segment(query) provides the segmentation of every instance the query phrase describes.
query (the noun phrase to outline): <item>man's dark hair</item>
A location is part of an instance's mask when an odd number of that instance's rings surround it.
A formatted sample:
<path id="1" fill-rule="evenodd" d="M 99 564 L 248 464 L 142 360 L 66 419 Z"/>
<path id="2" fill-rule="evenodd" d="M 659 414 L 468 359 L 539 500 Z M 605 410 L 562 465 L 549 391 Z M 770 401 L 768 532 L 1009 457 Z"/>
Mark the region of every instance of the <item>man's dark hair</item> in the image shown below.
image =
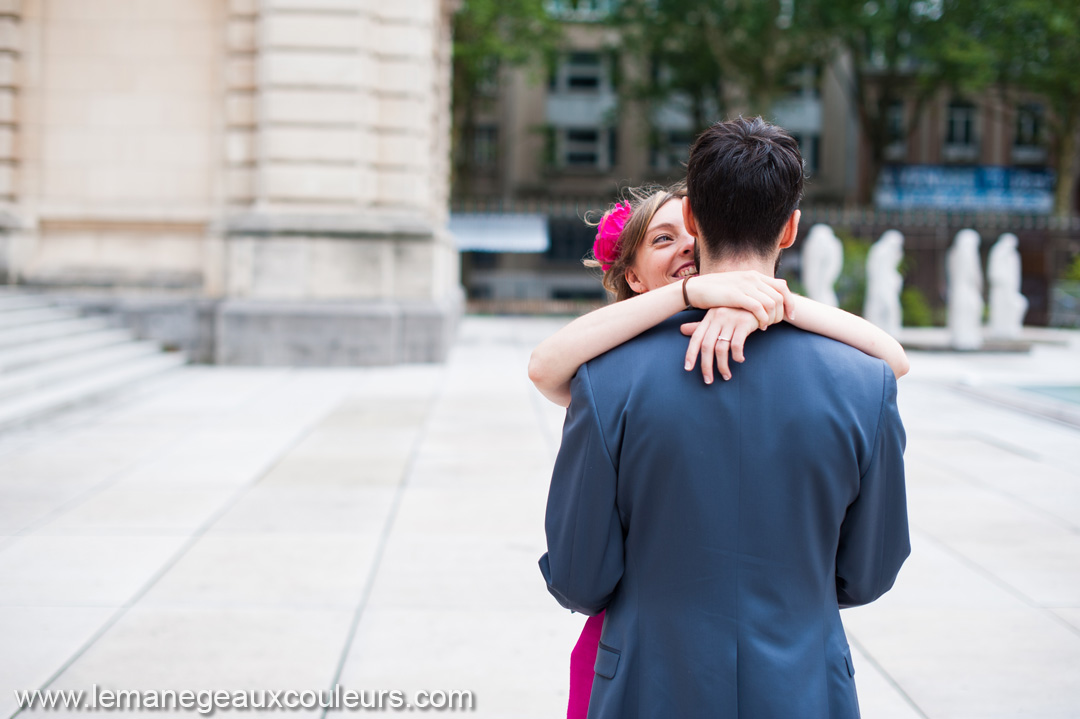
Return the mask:
<path id="1" fill-rule="evenodd" d="M 804 182 L 803 165 L 797 142 L 784 130 L 757 117 L 748 119 L 740 118 L 715 124 L 698 137 L 690 152 L 687 174 L 688 200 L 698 226 L 698 242 L 704 245 L 704 255 L 713 259 L 752 256 L 770 258 L 776 248 L 776 241 L 785 223 L 800 202 Z"/>

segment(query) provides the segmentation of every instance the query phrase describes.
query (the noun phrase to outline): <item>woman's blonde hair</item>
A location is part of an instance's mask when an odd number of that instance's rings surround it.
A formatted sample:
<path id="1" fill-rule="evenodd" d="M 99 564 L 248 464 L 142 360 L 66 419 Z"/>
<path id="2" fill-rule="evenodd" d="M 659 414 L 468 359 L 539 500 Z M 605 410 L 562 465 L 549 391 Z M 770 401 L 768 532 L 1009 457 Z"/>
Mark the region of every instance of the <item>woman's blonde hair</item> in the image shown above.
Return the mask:
<path id="1" fill-rule="evenodd" d="M 686 197 L 686 188 L 683 182 L 670 187 L 650 186 L 627 189 L 625 195 L 631 209 L 631 213 L 619 235 L 617 255 L 604 272 L 602 280 L 603 286 L 614 296 L 616 301 L 621 301 L 637 295 L 626 280 L 626 270 L 633 264 L 637 251 L 656 212 L 670 200 Z M 601 267 L 601 263 L 594 255 L 584 260 L 585 265 L 591 267 Z"/>

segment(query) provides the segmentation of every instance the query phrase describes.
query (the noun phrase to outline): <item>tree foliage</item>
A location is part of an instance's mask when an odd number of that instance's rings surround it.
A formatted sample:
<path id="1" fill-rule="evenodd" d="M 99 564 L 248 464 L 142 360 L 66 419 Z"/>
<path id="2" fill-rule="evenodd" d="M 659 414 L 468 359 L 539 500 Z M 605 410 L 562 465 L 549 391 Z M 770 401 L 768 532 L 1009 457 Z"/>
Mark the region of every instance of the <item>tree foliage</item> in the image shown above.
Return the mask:
<path id="1" fill-rule="evenodd" d="M 1055 210 L 1059 215 L 1072 212 L 1077 168 L 1077 134 L 1080 129 L 1080 3 L 1055 0 L 983 0 L 977 4 L 967 0 L 949 0 L 945 11 L 957 19 L 949 25 L 950 34 L 941 45 L 940 54 L 944 61 L 961 69 L 965 87 L 975 90 L 996 89 L 1007 102 L 1016 105 L 1021 94 L 1033 94 L 1043 99 L 1049 111 L 1046 118 L 1051 138 L 1051 156 L 1057 176 Z"/>
<path id="2" fill-rule="evenodd" d="M 906 118 L 905 133 L 910 136 L 929 101 L 940 87 L 956 80 L 961 69 L 954 63 L 944 62 L 936 50 L 954 17 L 943 13 L 940 3 L 922 0 L 806 0 L 814 8 L 810 14 L 816 20 L 818 33 L 831 48 L 831 63 L 858 121 L 868 155 L 868 181 L 859 188 L 859 201 L 869 203 L 889 142 L 900 138 L 891 136 L 888 115 L 892 107 L 909 99 L 913 100 Z"/>
<path id="3" fill-rule="evenodd" d="M 622 52 L 635 69 L 627 86 L 629 98 L 657 106 L 675 99 L 684 103 L 697 132 L 730 113 L 733 107 L 752 113 L 768 115 L 773 102 L 783 89 L 787 77 L 812 57 L 808 34 L 801 30 L 796 14 L 800 6 L 790 0 L 623 0 L 612 21 L 620 31 Z"/>

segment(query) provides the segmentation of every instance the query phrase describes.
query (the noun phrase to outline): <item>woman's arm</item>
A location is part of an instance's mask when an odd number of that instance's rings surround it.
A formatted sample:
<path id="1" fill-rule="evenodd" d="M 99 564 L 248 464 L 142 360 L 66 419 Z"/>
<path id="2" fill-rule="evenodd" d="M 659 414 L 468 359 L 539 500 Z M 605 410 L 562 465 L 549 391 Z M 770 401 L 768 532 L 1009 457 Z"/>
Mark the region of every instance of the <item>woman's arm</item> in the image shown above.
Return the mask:
<path id="1" fill-rule="evenodd" d="M 610 304 L 576 319 L 537 346 L 530 358 L 528 375 L 539 391 L 551 401 L 564 407 L 570 404 L 570 382 L 582 364 L 625 342 L 686 308 L 682 293 L 682 282 L 675 282 L 627 300 Z M 783 319 L 785 311 L 791 313 L 792 295 L 784 282 L 755 272 L 741 271 L 696 276 L 687 283 L 687 292 L 693 306 L 703 308 L 727 306 L 744 309 L 752 313 L 761 327 Z"/>
<path id="2" fill-rule="evenodd" d="M 849 345 L 869 355 L 883 360 L 888 363 L 897 378 L 904 376 L 910 369 L 909 361 L 903 348 L 897 340 L 880 328 L 863 318 L 840 309 L 823 304 L 801 296 L 795 296 L 795 318 L 790 322 L 801 329 L 828 337 Z"/>
<path id="3" fill-rule="evenodd" d="M 888 363 L 898 379 L 909 371 L 908 359 L 900 343 L 883 330 L 861 317 L 798 295 L 793 296 L 794 317 L 789 313 L 787 318 L 795 327 L 840 341 Z M 753 317 L 741 309 L 721 307 L 709 310 L 701 322 L 687 323 L 681 326 L 682 333 L 690 336 L 686 357 L 685 369 L 692 370 L 700 353 L 702 374 L 706 384 L 712 383 L 714 362 L 724 380 L 731 379 L 729 359 L 740 363 L 744 361 L 744 341 L 754 331 L 760 328 Z"/>

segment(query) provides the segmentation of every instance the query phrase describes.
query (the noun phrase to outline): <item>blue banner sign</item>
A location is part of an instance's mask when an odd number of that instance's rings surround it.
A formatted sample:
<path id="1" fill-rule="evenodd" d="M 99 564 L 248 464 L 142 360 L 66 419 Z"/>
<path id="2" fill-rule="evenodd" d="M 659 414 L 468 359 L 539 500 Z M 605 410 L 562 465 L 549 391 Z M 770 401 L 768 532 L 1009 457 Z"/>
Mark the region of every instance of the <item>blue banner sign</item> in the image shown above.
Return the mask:
<path id="1" fill-rule="evenodd" d="M 1027 169 L 993 166 L 954 167 L 923 165 L 889 165 L 882 168 L 875 193 L 875 206 L 881 209 L 929 208 L 947 210 L 983 210 L 1049 213 L 1053 206 L 1054 172 L 1047 169 Z"/>

